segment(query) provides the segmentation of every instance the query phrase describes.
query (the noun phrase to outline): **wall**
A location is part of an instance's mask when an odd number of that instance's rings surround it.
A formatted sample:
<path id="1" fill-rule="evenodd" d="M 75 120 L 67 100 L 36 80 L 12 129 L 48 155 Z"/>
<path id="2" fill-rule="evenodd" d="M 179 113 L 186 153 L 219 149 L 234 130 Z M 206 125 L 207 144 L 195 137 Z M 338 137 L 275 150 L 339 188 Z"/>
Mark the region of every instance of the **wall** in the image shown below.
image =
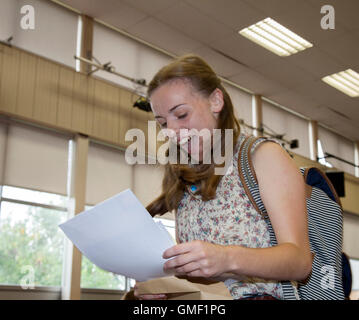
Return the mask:
<path id="1" fill-rule="evenodd" d="M 125 139 L 125 133 L 131 128 L 140 128 L 147 134 L 146 120 L 153 120 L 152 113 L 147 113 L 132 107 L 139 96 L 112 83 L 82 74 L 69 67 L 53 62 L 20 49 L 0 44 L 0 113 L 52 127 L 71 132 L 84 134 L 103 141 L 113 143 L 124 147 L 129 144 Z"/>

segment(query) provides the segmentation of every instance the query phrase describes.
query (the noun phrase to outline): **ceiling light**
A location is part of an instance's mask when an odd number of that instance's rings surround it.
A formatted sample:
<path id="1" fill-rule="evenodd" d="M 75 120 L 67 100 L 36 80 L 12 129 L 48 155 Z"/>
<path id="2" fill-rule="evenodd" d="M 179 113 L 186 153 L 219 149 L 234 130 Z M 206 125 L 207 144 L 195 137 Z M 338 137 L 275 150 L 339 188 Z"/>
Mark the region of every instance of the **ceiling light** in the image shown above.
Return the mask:
<path id="1" fill-rule="evenodd" d="M 254 42 L 262 46 L 276 54 L 280 56 L 288 56 L 304 50 L 313 46 L 313 45 L 293 32 L 278 23 L 271 18 L 267 18 L 263 20 L 239 31 L 240 34 Z"/>
<path id="2" fill-rule="evenodd" d="M 351 97 L 359 97 L 359 74 L 351 69 L 347 69 L 349 70 L 344 71 L 324 77 L 321 79 L 325 82 L 335 88 L 350 96 Z"/>

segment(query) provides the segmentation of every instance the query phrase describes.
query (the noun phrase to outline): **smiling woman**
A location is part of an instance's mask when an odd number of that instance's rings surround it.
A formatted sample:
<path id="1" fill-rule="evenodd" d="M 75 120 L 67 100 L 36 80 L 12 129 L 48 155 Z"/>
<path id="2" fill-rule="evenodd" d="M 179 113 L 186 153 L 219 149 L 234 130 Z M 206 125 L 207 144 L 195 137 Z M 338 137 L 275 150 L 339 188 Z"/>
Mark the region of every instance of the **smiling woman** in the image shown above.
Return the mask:
<path id="1" fill-rule="evenodd" d="M 219 129 L 223 131 L 227 129 L 232 129 L 235 142 L 240 134 L 239 123 L 235 117 L 232 102 L 221 82 L 209 65 L 199 57 L 191 55 L 187 55 L 160 69 L 149 85 L 148 93 L 154 114 L 161 127 L 170 128 L 178 135 L 178 142 L 180 129 L 195 129 L 199 130 L 204 129 Z M 221 177 L 214 174 L 215 164 L 212 160 L 210 164 L 201 163 L 191 167 L 180 163 L 167 165 L 165 175 L 163 190 L 168 190 L 159 199 L 150 205 L 149 211 L 154 214 L 162 214 L 168 211 L 176 210 L 184 192 L 184 187 L 189 184 L 199 183 L 202 196 L 206 199 L 214 198 L 216 188 Z M 201 139 L 198 145 L 198 150 L 190 150 L 190 144 L 188 148 L 189 153 L 198 154 L 201 161 L 204 153 L 203 146 L 208 144 Z M 225 135 L 224 132 L 221 136 L 221 150 L 225 150 Z"/>
<path id="2" fill-rule="evenodd" d="M 224 282 L 234 299 L 252 298 L 257 299 L 284 299 L 281 281 L 293 281 L 306 279 L 311 269 L 311 258 L 309 246 L 304 182 L 299 170 L 284 149 L 276 143 L 257 141 L 250 149 L 262 199 L 265 205 L 277 239 L 277 245 L 272 247 L 269 228 L 264 218 L 258 213 L 249 199 L 239 177 L 238 158 L 241 147 L 247 137 L 242 133 L 234 114 L 231 99 L 211 67 L 200 57 L 193 55 L 185 55 L 161 69 L 150 83 L 148 92 L 153 113 L 160 126 L 173 131 L 181 143 L 180 130 L 208 130 L 211 134 L 207 137 L 199 137 L 198 150 L 188 149 L 189 158 L 197 151 L 199 164 L 166 163 L 161 195 L 146 207 L 153 217 L 174 210 L 176 215 L 176 236 L 178 244 L 168 249 L 163 253 L 163 257 L 168 260 L 164 265 L 164 269 L 190 277 L 216 278 Z M 218 152 L 213 133 L 215 129 L 223 131 L 227 129 L 233 131 L 232 154 L 232 170 L 222 175 L 215 174 L 216 162 L 205 164 L 202 158 L 209 150 L 213 161 L 214 154 Z M 151 295 L 138 297 L 142 299 L 165 299 L 166 295 Z M 222 133 L 220 143 L 221 147 L 226 145 L 226 135 Z M 206 139 L 208 139 L 210 148 L 206 151 Z M 178 143 L 178 148 L 182 148 L 183 144 Z"/>

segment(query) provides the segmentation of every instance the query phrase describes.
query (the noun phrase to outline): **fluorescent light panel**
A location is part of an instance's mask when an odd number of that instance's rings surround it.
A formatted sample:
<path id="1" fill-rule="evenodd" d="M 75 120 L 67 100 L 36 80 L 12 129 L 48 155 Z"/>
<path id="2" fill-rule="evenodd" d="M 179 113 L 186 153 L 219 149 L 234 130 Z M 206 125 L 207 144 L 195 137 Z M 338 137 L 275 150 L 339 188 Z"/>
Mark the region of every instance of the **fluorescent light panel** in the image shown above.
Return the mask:
<path id="1" fill-rule="evenodd" d="M 273 19 L 269 17 L 261 21 L 239 31 L 240 34 L 252 41 L 260 45 L 276 54 L 280 56 L 288 56 L 304 50 L 313 46 L 310 42 L 307 41 L 288 29 L 281 25 Z"/>
<path id="2" fill-rule="evenodd" d="M 349 70 L 344 71 L 324 77 L 321 79 L 325 82 L 335 88 L 341 91 L 351 97 L 359 97 L 359 74 L 351 69 L 347 69 Z"/>

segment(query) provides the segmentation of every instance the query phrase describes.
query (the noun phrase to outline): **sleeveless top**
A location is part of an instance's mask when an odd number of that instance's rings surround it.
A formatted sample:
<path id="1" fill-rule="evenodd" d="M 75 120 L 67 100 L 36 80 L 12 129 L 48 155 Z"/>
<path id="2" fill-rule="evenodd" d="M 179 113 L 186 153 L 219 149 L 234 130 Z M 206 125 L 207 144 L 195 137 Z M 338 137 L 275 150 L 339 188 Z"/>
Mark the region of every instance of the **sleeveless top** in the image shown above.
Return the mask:
<path id="1" fill-rule="evenodd" d="M 241 132 L 234 150 L 232 159 L 233 170 L 222 177 L 216 189 L 216 197 L 208 201 L 202 201 L 201 196 L 185 191 L 184 195 L 180 202 L 176 215 L 176 230 L 178 238 L 181 243 L 196 240 L 201 240 L 222 245 L 236 245 L 253 248 L 261 248 L 270 247 L 270 236 L 266 222 L 253 206 L 246 194 L 239 177 L 238 166 L 238 160 L 240 145 L 247 136 Z M 256 295 L 268 294 L 279 299 L 283 299 L 282 284 L 275 280 L 267 280 L 251 277 L 244 280 L 226 279 L 224 282 L 234 299 L 238 299 Z M 252 154 L 257 144 L 255 142 L 251 150 Z"/>

